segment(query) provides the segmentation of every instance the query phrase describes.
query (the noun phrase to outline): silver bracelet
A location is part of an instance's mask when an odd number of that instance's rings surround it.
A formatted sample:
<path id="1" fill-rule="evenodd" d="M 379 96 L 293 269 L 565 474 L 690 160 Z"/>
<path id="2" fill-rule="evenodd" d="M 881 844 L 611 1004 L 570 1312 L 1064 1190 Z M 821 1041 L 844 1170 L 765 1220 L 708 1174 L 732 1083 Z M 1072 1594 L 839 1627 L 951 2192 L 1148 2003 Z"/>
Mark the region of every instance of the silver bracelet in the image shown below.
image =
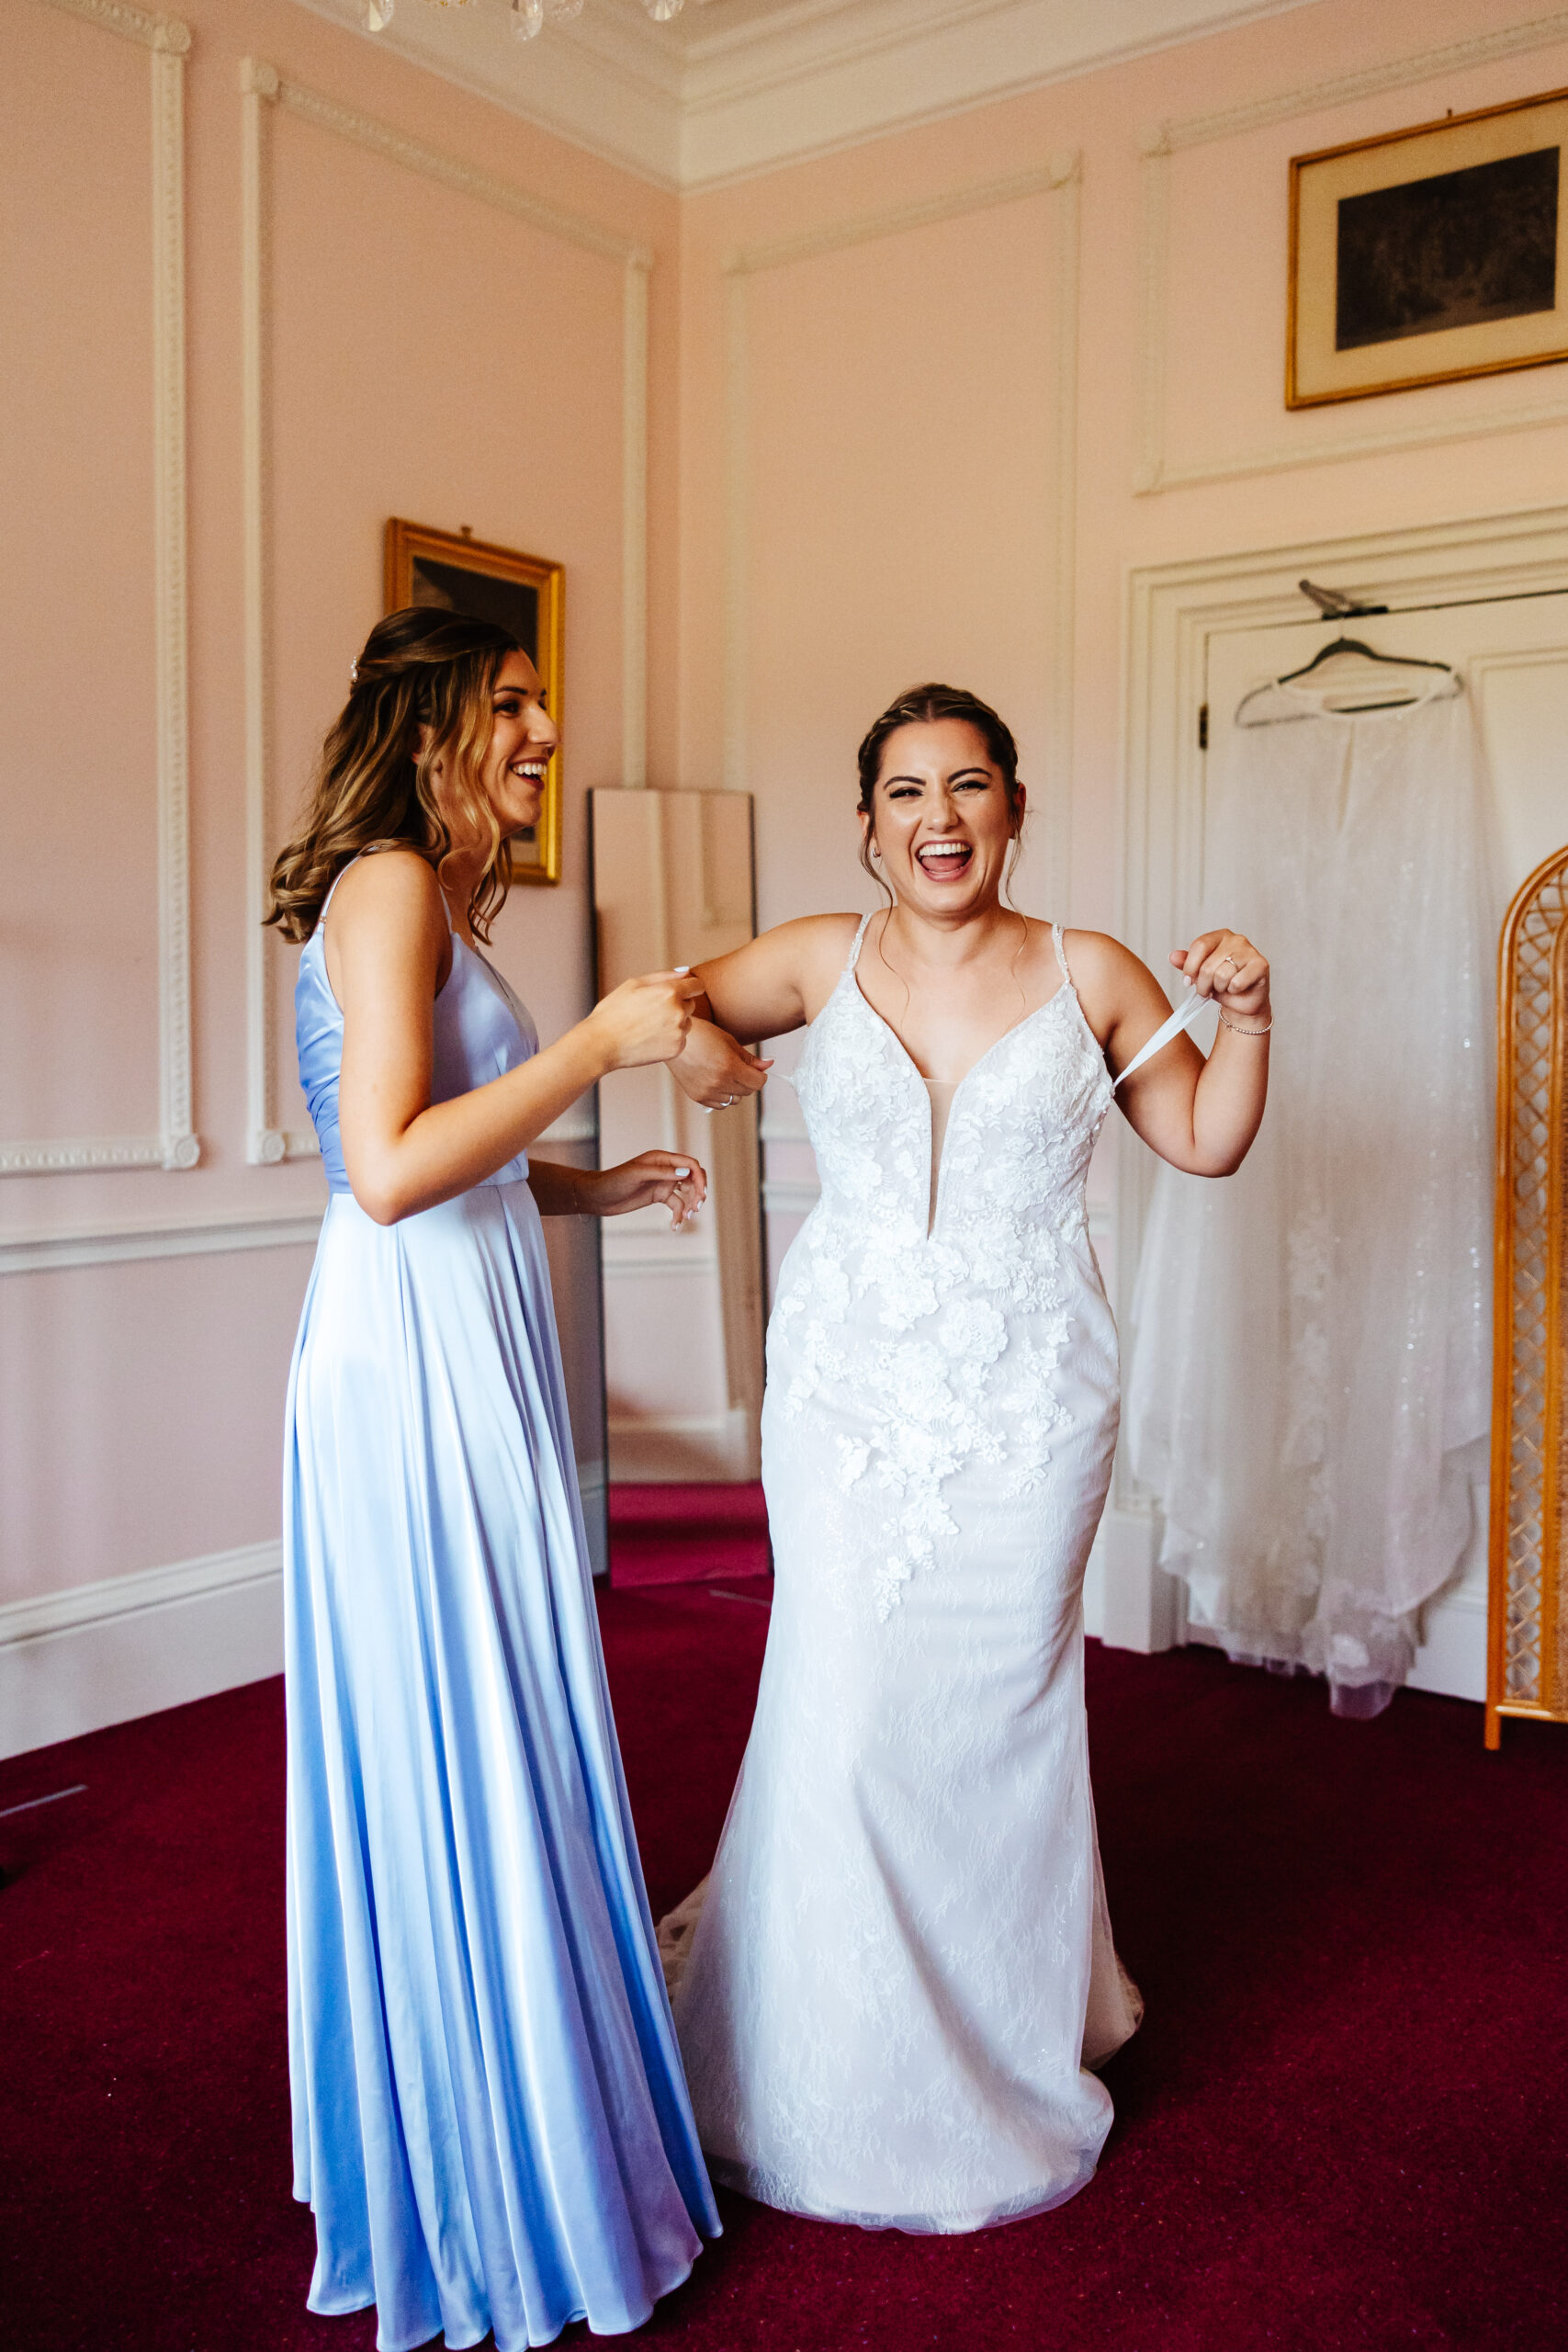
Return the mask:
<path id="1" fill-rule="evenodd" d="M 1268 1023 L 1261 1028 L 1247 1027 L 1228 1019 L 1222 1009 L 1218 1009 L 1220 1023 L 1242 1035 L 1256 1037 L 1269 1035 L 1273 1025 L 1271 1014 Z"/>

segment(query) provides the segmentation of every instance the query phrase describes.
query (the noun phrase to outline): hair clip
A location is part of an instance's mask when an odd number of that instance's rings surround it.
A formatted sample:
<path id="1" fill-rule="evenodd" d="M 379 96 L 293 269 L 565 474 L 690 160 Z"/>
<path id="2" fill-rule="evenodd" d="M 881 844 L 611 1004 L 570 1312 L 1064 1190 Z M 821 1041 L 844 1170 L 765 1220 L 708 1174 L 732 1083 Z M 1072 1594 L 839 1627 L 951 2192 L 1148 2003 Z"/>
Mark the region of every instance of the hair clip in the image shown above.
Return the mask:
<path id="1" fill-rule="evenodd" d="M 358 665 L 357 657 L 351 662 L 349 673 L 351 687 L 356 685 L 358 682 Z"/>

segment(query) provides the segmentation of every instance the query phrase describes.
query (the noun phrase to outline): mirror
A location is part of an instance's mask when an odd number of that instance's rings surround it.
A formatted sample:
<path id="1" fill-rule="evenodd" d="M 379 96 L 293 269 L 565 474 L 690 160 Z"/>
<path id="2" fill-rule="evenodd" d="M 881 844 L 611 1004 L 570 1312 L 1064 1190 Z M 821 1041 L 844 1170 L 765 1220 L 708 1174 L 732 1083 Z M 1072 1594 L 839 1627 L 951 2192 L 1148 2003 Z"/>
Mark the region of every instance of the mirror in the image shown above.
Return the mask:
<path id="1" fill-rule="evenodd" d="M 609 1473 L 615 1482 L 744 1481 L 759 1476 L 764 1308 L 758 1096 L 710 1115 L 686 1099 L 663 1066 L 614 1073 L 599 1089 L 600 1166 L 612 1166 L 647 1148 L 694 1153 L 709 1173 L 708 1203 L 685 1229 L 671 1232 L 666 1209 L 641 1211 L 601 1224 Z M 598 995 L 638 974 L 703 962 L 745 943 L 755 932 L 751 797 L 740 793 L 598 789 L 590 794 L 591 848 Z"/>

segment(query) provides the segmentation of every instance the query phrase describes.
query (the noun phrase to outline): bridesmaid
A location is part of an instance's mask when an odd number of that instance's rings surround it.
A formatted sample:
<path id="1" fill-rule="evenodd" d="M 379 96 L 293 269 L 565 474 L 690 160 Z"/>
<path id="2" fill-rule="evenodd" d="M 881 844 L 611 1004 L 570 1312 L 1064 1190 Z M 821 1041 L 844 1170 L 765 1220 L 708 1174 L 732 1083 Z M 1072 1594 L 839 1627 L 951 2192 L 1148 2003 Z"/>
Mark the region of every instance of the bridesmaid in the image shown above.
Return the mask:
<path id="1" fill-rule="evenodd" d="M 274 869 L 271 922 L 303 947 L 297 994 L 299 1060 L 331 1193 L 295 1353 L 286 1425 L 288 1967 L 296 2196 L 315 2211 L 318 2252 L 308 2307 L 330 2314 L 377 2305 L 381 2352 L 446 2341 L 523 2352 L 583 2317 L 599 2335 L 637 2328 L 719 2228 L 683 2085 L 633 1835 L 597 1633 L 540 1216 L 669 1204 L 678 1226 L 705 1196 L 703 1170 L 656 1150 L 602 1173 L 529 1162 L 527 1146 L 607 1071 L 678 1055 L 699 983 L 668 973 L 629 981 L 543 1051 L 525 1009 L 478 947 L 506 895 L 506 840 L 536 820 L 556 730 L 527 654 L 496 626 L 422 608 L 379 622 L 355 667 L 350 699 L 327 738 L 312 807 Z"/>

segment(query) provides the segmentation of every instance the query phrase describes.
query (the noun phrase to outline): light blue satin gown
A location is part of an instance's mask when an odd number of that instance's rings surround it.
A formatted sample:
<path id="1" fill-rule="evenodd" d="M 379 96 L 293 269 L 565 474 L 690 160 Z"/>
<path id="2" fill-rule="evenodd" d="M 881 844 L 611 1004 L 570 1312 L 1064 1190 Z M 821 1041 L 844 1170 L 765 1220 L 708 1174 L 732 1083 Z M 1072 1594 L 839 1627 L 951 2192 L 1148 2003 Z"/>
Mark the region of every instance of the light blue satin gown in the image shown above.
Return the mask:
<path id="1" fill-rule="evenodd" d="M 333 2314 L 377 2305 L 381 2352 L 478 2345 L 492 2328 L 498 2352 L 547 2344 L 575 2318 L 604 2335 L 637 2328 L 719 2229 L 675 2044 L 627 1804 L 599 1641 L 542 1232 L 523 1156 L 456 1199 L 383 1228 L 355 1202 L 344 1173 L 336 1114 L 344 1023 L 326 978 L 321 925 L 303 951 L 296 998 L 299 1067 L 332 1190 L 294 1356 L 287 1409 L 285 1498 L 289 2033 L 296 2197 L 314 2209 L 318 2252 L 308 2307 Z M 452 971 L 434 1005 L 434 1100 L 447 1100 L 504 1073 L 538 1049 L 527 1013 L 491 966 L 454 934 Z"/>

